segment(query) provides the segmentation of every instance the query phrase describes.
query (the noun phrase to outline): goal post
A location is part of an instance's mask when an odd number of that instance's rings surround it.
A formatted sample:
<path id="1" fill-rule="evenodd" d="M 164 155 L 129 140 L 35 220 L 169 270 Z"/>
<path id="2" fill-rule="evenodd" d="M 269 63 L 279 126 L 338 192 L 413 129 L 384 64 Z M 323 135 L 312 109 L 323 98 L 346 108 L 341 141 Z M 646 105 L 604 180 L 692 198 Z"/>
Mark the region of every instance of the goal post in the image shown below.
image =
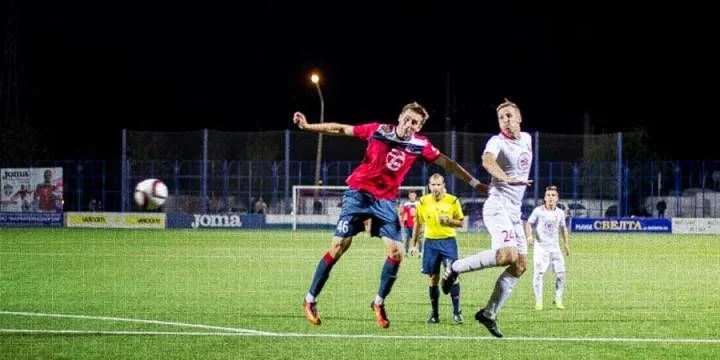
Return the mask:
<path id="1" fill-rule="evenodd" d="M 343 194 L 349 187 L 345 185 L 341 186 L 325 185 L 294 185 L 292 193 L 292 229 L 331 229 L 335 227 L 340 213 Z M 427 187 L 423 186 L 400 186 L 399 195 L 397 202 L 398 208 L 407 198 L 407 194 L 412 191 L 418 193 L 418 198 L 427 192 Z"/>

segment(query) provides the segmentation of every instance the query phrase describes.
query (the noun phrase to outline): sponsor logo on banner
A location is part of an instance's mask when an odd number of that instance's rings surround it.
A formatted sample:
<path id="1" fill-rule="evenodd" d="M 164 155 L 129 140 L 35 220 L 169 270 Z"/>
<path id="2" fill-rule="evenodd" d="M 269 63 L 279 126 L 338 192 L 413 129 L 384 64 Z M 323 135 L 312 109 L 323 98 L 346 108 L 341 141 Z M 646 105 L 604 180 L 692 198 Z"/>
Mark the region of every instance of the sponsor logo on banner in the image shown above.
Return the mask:
<path id="1" fill-rule="evenodd" d="M 66 215 L 66 223 L 68 227 L 103 228 L 165 228 L 166 218 L 165 213 L 137 213 L 85 212 L 68 212 Z"/>
<path id="2" fill-rule="evenodd" d="M 3 180 L 13 179 L 18 178 L 30 178 L 30 171 L 26 169 L 21 170 L 9 169 L 2 169 L 2 174 L 0 175 L 0 179 Z"/>
<path id="3" fill-rule="evenodd" d="M 227 228 L 239 228 L 243 225 L 239 215 L 200 214 L 193 214 L 193 220 L 191 224 L 192 228 L 206 227 Z"/>
<path id="4" fill-rule="evenodd" d="M 672 225 L 673 233 L 682 234 L 720 234 L 720 219 L 716 218 L 672 218 Z"/>
<path id="5" fill-rule="evenodd" d="M 26 213 L 35 212 L 52 213 L 63 211 L 63 167 L 42 168 L 4 168 L 0 169 L 0 211 L 5 212 L 21 212 Z"/>
<path id="6" fill-rule="evenodd" d="M 108 220 L 107 216 L 103 215 L 82 215 L 78 214 L 68 213 L 68 225 L 93 224 L 107 224 Z"/>
<path id="7" fill-rule="evenodd" d="M 134 215 L 126 215 L 124 218 L 125 224 L 132 225 L 160 225 L 163 227 L 165 226 L 164 217 L 160 217 L 156 216 L 152 217 L 143 215 L 142 216 Z"/>
<path id="8" fill-rule="evenodd" d="M 671 232 L 672 228 L 671 220 L 659 218 L 572 218 L 571 223 L 571 230 L 575 232 L 663 232 L 667 233 Z"/>
<path id="9" fill-rule="evenodd" d="M 0 227 L 63 227 L 63 213 L 33 213 L 11 212 L 0 212 Z"/>
<path id="10" fill-rule="evenodd" d="M 167 228 L 204 229 L 254 229 L 265 228 L 266 224 L 266 215 L 262 214 L 249 214 L 245 215 L 231 214 L 198 214 L 174 213 L 167 215 L 166 224 Z"/>

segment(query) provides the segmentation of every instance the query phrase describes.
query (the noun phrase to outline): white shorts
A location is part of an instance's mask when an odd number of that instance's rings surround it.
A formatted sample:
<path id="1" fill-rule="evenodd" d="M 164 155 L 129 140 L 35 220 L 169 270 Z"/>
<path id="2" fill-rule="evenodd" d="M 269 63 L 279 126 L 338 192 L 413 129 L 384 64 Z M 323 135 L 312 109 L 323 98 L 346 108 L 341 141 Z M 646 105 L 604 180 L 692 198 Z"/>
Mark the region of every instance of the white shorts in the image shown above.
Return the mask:
<path id="1" fill-rule="evenodd" d="M 497 249 L 505 247 L 516 247 L 519 255 L 527 255 L 528 253 L 523 224 L 520 215 L 520 207 L 512 205 L 506 200 L 498 196 L 491 196 L 485 203 L 483 207 L 483 221 L 491 237 L 492 245 L 492 249 Z"/>
<path id="2" fill-rule="evenodd" d="M 564 258 L 559 248 L 557 249 L 547 249 L 540 246 L 534 246 L 534 256 L 533 254 L 534 270 L 537 273 L 545 273 L 550 267 L 555 274 L 565 272 L 565 267 Z"/>

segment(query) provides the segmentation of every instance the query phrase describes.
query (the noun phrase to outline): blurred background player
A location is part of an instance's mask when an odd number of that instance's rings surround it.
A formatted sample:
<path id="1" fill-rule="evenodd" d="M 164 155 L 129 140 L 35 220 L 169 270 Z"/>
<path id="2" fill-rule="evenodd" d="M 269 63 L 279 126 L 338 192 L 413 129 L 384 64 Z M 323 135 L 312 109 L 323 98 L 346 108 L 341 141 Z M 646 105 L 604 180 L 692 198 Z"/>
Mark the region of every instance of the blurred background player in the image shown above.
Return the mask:
<path id="1" fill-rule="evenodd" d="M 364 230 L 364 220 L 371 219 L 371 237 L 381 237 L 384 243 L 387 257 L 382 268 L 378 292 L 370 305 L 379 327 L 386 328 L 390 325 L 384 306 L 385 299 L 390 293 L 397 276 L 404 254 L 397 205 L 397 199 L 400 186 L 413 163 L 420 158 L 443 167 L 447 171 L 467 182 L 478 191 L 485 192 L 488 185 L 482 184 L 457 163 L 441 153 L 426 137 L 417 134 L 429 117 L 427 112 L 419 103 L 414 102 L 404 106 L 395 125 L 391 124 L 369 123 L 355 126 L 330 122 L 310 124 L 302 113 L 296 111 L 292 120 L 300 129 L 332 135 L 352 136 L 368 142 L 362 162 L 345 181 L 350 188 L 344 192 L 341 211 L 330 247 L 318 264 L 303 305 L 305 315 L 310 324 L 319 325 L 321 321 L 316 306 L 317 298 L 327 280 L 334 265 L 350 247 L 353 237 Z"/>
<path id="2" fill-rule="evenodd" d="M 441 284 L 443 292 L 447 294 L 460 273 L 479 270 L 490 267 L 507 266 L 496 281 L 495 287 L 486 306 L 475 314 L 475 318 L 480 324 L 484 325 L 493 336 L 499 337 L 503 336 L 496 323 L 496 316 L 509 297 L 520 277 L 526 271 L 527 257 L 527 246 L 521 216 L 521 206 L 527 187 L 533 182 L 528 179 L 531 168 L 532 156 L 532 143 L 530 134 L 521 131 L 522 117 L 518 106 L 507 99 L 496 108 L 500 133 L 490 138 L 485 147 L 482 157 L 483 167 L 492 177 L 488 198 L 483 205 L 483 217 L 485 225 L 491 237 L 492 248 L 454 262 L 445 270 Z"/>
<path id="3" fill-rule="evenodd" d="M 57 188 L 53 182 L 52 176 L 53 176 L 52 170 L 46 169 L 43 174 L 44 182 L 37 184 L 33 196 L 35 201 L 37 201 L 38 211 L 43 212 L 57 212 L 56 200 L 61 196 L 57 194 Z"/>
<path id="4" fill-rule="evenodd" d="M 405 242 L 405 255 L 409 254 L 409 248 L 413 238 L 413 234 L 416 212 L 416 208 L 418 203 L 417 198 L 417 193 L 412 191 L 408 193 L 408 200 L 402 204 L 401 211 L 401 223 L 404 228 Z M 419 256 L 422 257 L 423 248 L 421 239 L 417 247 Z"/>
<path id="5" fill-rule="evenodd" d="M 20 188 L 15 194 L 13 194 L 10 198 L 11 201 L 19 200 L 20 202 L 22 212 L 27 212 L 31 211 L 32 206 L 30 198 L 33 192 L 29 190 L 27 185 L 21 183 Z"/>
<path id="6" fill-rule="evenodd" d="M 533 285 L 535 298 L 535 310 L 543 310 L 543 296 L 544 274 L 549 266 L 556 275 L 554 304 L 559 309 L 565 309 L 562 299 L 565 286 L 565 261 L 558 242 L 559 234 L 562 238 L 564 256 L 569 256 L 568 230 L 566 226 L 565 213 L 556 206 L 559 200 L 559 194 L 556 186 L 549 186 L 545 188 L 544 205 L 539 206 L 534 209 L 525 224 L 525 231 L 529 245 L 534 247 L 533 259 L 534 267 Z M 537 234 L 537 241 L 534 241 L 533 232 L 533 226 Z"/>
<path id="7" fill-rule="evenodd" d="M 412 238 L 413 242 L 411 255 L 415 252 L 421 228 L 425 226 L 425 253 L 423 257 L 421 273 L 429 275 L 429 288 L 428 292 L 431 305 L 431 313 L 427 321 L 428 325 L 439 323 L 439 312 L 438 305 L 440 292 L 438 285 L 440 278 L 440 267 L 442 263 L 446 267 L 453 261 L 458 259 L 458 250 L 455 227 L 462 227 L 464 217 L 460 201 L 454 196 L 446 193 L 444 177 L 436 173 L 429 178 L 429 187 L 430 193 L 421 197 L 417 209 L 417 216 Z M 453 307 L 453 318 L 454 324 L 463 324 L 463 319 L 460 306 L 460 286 L 457 281 L 451 285 L 450 293 Z"/>

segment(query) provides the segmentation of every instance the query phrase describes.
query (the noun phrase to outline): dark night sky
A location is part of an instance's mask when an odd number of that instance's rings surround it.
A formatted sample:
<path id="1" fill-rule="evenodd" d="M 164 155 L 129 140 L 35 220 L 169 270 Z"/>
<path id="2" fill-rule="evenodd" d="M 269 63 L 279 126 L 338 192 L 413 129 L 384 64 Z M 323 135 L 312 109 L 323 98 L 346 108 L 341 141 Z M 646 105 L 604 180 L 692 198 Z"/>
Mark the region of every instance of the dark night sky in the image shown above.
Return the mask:
<path id="1" fill-rule="evenodd" d="M 596 131 L 613 132 L 641 128 L 648 130 L 656 146 L 672 157 L 719 159 L 720 155 L 708 141 L 693 141 L 691 136 L 678 142 L 678 134 L 703 130 L 717 115 L 707 104 L 714 103 L 717 55 L 710 53 L 720 49 L 709 9 L 648 6 L 636 9 L 609 5 L 537 5 L 479 4 L 455 7 L 424 2 L 402 7 L 370 2 L 295 2 L 292 6 L 276 1 L 257 1 L 248 6 L 238 2 L 88 1 L 65 2 L 32 0 L 17 2 L 18 39 L 17 52 L 21 59 L 23 103 L 35 128 L 60 140 L 51 141 L 53 151 L 67 158 L 119 158 L 120 128 L 169 130 L 208 129 L 246 131 L 287 129 L 293 110 L 303 110 L 315 121 L 320 110 L 317 95 L 307 76 L 314 69 L 321 70 L 327 120 L 349 123 L 372 121 L 394 121 L 402 105 L 416 99 L 431 111 L 431 119 L 425 131 L 441 131 L 444 127 L 446 73 L 450 73 L 454 103 L 452 126 L 463 131 L 496 132 L 493 107 L 506 95 L 518 102 L 523 110 L 526 130 L 577 134 L 583 131 L 583 112 L 588 111 Z M 69 147 L 66 138 L 75 135 L 79 125 L 97 135 L 92 139 L 83 138 L 86 144 Z M 659 122 L 679 123 L 660 127 Z"/>

